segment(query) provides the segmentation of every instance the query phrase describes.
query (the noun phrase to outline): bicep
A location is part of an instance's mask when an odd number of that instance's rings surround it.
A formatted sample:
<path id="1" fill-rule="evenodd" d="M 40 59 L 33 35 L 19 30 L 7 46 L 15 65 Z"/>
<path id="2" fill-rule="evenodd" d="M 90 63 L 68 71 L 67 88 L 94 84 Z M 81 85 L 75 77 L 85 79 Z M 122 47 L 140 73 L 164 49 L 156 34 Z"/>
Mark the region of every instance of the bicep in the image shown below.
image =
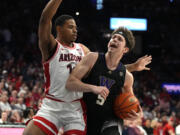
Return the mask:
<path id="1" fill-rule="evenodd" d="M 80 80 L 91 70 L 92 64 L 93 62 L 94 64 L 94 59 L 90 56 L 92 55 L 88 55 L 84 57 L 77 65 L 73 70 L 71 74 L 71 76 L 73 76 L 79 79 Z"/>
<path id="2" fill-rule="evenodd" d="M 126 92 L 132 92 L 133 94 L 133 85 L 134 79 L 132 73 L 130 73 L 127 69 L 126 71 L 125 80 L 123 90 Z"/>

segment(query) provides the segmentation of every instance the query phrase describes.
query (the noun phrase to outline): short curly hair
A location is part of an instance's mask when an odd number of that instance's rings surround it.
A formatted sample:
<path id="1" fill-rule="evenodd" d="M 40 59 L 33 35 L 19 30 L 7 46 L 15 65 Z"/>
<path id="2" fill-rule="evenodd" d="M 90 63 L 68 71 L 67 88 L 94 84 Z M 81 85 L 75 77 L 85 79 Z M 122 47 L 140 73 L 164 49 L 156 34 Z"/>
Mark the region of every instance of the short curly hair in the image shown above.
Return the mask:
<path id="1" fill-rule="evenodd" d="M 73 19 L 74 19 L 72 16 L 68 15 L 63 15 L 59 16 L 58 18 L 56 18 L 55 22 L 55 26 L 63 26 L 66 20 Z"/>
<path id="2" fill-rule="evenodd" d="M 112 36 L 115 34 L 119 34 L 123 36 L 124 37 L 126 41 L 126 45 L 129 49 L 130 52 L 134 47 L 135 45 L 135 38 L 132 32 L 126 28 L 124 27 L 120 27 L 116 29 L 112 32 Z"/>

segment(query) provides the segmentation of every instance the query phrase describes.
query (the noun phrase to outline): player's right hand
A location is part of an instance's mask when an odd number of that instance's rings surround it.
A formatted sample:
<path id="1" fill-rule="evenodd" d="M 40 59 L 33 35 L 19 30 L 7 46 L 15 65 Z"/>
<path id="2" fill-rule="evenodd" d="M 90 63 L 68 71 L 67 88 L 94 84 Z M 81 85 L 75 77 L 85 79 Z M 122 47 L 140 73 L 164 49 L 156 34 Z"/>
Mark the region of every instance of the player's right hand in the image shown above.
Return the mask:
<path id="1" fill-rule="evenodd" d="M 102 86 L 95 86 L 92 90 L 92 92 L 98 95 L 101 95 L 105 100 L 109 94 L 109 91 L 106 87 Z"/>
<path id="2" fill-rule="evenodd" d="M 140 111 L 136 112 L 132 110 L 132 112 L 128 114 L 129 116 L 129 117 L 125 119 L 128 120 L 132 121 L 140 119 L 143 117 L 143 112 L 141 106 L 139 104 L 139 110 Z"/>

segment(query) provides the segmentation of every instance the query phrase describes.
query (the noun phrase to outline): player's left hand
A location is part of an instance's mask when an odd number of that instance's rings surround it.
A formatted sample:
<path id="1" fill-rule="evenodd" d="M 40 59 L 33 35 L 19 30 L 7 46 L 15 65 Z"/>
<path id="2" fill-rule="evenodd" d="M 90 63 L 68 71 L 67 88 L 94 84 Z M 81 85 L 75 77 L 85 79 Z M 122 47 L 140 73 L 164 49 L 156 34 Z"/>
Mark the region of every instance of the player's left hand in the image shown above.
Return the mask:
<path id="1" fill-rule="evenodd" d="M 125 119 L 128 120 L 133 121 L 139 119 L 143 117 L 143 112 L 141 107 L 139 105 L 139 112 L 135 112 L 133 109 L 132 112 L 128 114 L 129 116 L 129 117 Z"/>
<path id="2" fill-rule="evenodd" d="M 135 67 L 136 71 L 149 70 L 151 69 L 147 67 L 146 66 L 151 63 L 152 60 L 152 56 L 150 54 L 149 56 L 147 55 L 144 56 L 138 59 L 135 63 Z"/>

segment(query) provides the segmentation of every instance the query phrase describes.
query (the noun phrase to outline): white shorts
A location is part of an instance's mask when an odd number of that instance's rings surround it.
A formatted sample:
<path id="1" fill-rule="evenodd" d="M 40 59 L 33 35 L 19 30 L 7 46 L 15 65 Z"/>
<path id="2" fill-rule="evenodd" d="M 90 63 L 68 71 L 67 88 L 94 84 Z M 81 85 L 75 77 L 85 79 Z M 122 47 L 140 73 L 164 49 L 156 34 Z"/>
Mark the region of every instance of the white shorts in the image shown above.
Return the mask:
<path id="1" fill-rule="evenodd" d="M 44 98 L 42 102 L 42 105 L 40 109 L 37 113 L 33 118 L 34 124 L 43 130 L 46 134 L 51 135 L 56 135 L 58 134 L 58 130 L 62 127 L 64 128 L 64 133 L 67 135 L 73 134 L 78 135 L 85 135 L 86 133 L 86 118 L 85 111 L 86 111 L 84 102 L 81 100 L 74 101 L 69 103 L 57 101 L 51 100 L 53 99 Z"/>

